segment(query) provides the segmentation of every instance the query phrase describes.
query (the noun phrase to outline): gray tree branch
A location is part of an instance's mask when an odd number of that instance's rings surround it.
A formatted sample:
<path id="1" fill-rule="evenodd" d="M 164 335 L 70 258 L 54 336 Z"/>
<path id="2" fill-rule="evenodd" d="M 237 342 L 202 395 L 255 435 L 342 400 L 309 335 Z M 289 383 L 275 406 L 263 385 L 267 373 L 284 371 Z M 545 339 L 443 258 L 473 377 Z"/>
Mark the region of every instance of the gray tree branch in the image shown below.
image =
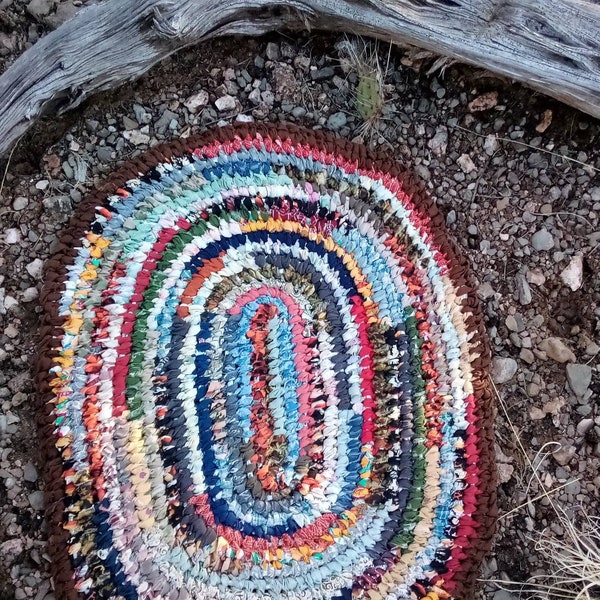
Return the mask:
<path id="1" fill-rule="evenodd" d="M 0 78 L 0 155 L 4 154 L 40 115 L 52 113 L 59 114 L 75 107 L 92 94 L 113 88 L 140 76 L 159 61 L 181 48 L 217 36 L 236 34 L 255 35 L 282 28 L 301 29 L 309 25 L 315 29 L 345 31 L 411 44 L 479 66 L 512 78 L 600 119 L 600 4 L 595 0 L 179 0 L 110 0 L 84 9 L 20 56 Z"/>

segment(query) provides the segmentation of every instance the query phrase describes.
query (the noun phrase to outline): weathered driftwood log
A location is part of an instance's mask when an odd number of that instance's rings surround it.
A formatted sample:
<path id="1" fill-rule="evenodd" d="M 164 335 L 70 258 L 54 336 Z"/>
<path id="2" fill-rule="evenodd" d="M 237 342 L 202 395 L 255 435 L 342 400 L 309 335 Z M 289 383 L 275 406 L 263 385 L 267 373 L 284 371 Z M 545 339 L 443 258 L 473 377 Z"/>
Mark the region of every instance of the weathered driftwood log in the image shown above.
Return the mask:
<path id="1" fill-rule="evenodd" d="M 416 45 L 513 78 L 596 117 L 600 117 L 600 5 L 597 0 L 175 0 L 108 0 L 101 4 L 87 7 L 24 53 L 0 78 L 0 155 L 4 153 L 38 116 L 52 112 L 60 113 L 76 106 L 93 93 L 115 87 L 146 72 L 151 66 L 180 48 L 217 36 L 232 34 L 258 35 L 274 29 L 311 27 L 326 30 L 343 30 Z"/>

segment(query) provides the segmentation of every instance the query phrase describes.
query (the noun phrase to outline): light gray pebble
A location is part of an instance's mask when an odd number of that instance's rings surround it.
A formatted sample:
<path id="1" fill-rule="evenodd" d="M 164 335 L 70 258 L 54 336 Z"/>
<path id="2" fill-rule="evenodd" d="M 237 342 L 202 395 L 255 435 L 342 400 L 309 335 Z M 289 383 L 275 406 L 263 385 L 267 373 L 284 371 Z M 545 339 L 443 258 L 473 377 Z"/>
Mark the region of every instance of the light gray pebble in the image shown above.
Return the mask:
<path id="1" fill-rule="evenodd" d="M 37 490 L 28 495 L 29 504 L 34 510 L 39 511 L 44 508 L 44 495 L 43 491 Z"/>
<path id="2" fill-rule="evenodd" d="M 304 107 L 294 107 L 291 112 L 292 116 L 296 118 L 301 118 L 305 116 L 307 111 Z"/>
<path id="3" fill-rule="evenodd" d="M 22 197 L 17 197 L 13 202 L 12 206 L 14 210 L 19 211 L 24 209 L 28 207 L 29 202 L 28 198 L 24 197 L 20 196 Z"/>
<path id="4" fill-rule="evenodd" d="M 152 119 L 152 115 L 144 107 L 139 104 L 133 104 L 133 110 L 135 119 L 140 125 L 144 124 L 148 124 Z"/>
<path id="5" fill-rule="evenodd" d="M 509 357 L 494 357 L 492 361 L 491 370 L 492 377 L 495 383 L 500 384 L 506 383 L 512 379 L 516 373 L 518 368 L 517 362 L 513 359 Z"/>
<path id="6" fill-rule="evenodd" d="M 479 297 L 483 300 L 486 300 L 491 298 L 496 294 L 492 286 L 489 282 L 483 282 L 478 288 L 477 292 Z"/>
<path id="7" fill-rule="evenodd" d="M 327 127 L 333 131 L 337 131 L 346 125 L 347 121 L 347 117 L 344 112 L 340 111 L 330 115 L 327 121 Z"/>
<path id="8" fill-rule="evenodd" d="M 173 129 L 172 124 L 174 120 L 176 125 L 178 121 L 178 114 L 170 110 L 165 110 L 158 121 L 155 124 L 155 128 L 156 132 L 160 134 L 164 134 L 168 129 Z M 235 99 L 234 101 L 234 109 L 235 107 Z"/>
<path id="9" fill-rule="evenodd" d="M 523 305 L 527 305 L 531 303 L 532 297 L 531 289 L 527 280 L 526 276 L 522 273 L 517 273 L 515 277 L 515 281 L 518 297 L 519 302 Z"/>
<path id="10" fill-rule="evenodd" d="M 113 161 L 113 149 L 108 146 L 98 146 L 96 152 L 97 157 L 101 162 L 106 163 Z"/>
<path id="11" fill-rule="evenodd" d="M 33 463 L 30 462 L 25 464 L 23 468 L 24 476 L 24 480 L 28 482 L 34 483 L 37 481 L 38 477 L 37 469 Z"/>
<path id="12" fill-rule="evenodd" d="M 532 245 L 536 251 L 544 251 L 551 250 L 554 246 L 554 239 L 551 233 L 547 229 L 542 228 L 532 235 L 531 241 Z"/>
<path id="13" fill-rule="evenodd" d="M 127 116 L 123 116 L 123 125 L 126 130 L 130 130 L 135 129 L 139 126 L 139 123 L 136 121 Z"/>
<path id="14" fill-rule="evenodd" d="M 577 425 L 576 430 L 578 435 L 583 436 L 594 427 L 594 420 L 590 418 L 585 418 L 580 421 Z"/>
<path id="15" fill-rule="evenodd" d="M 592 370 L 590 366 L 586 364 L 568 364 L 566 368 L 567 379 L 570 387 L 574 394 L 578 397 L 583 397 L 587 391 L 591 382 Z"/>
<path id="16" fill-rule="evenodd" d="M 236 100 L 233 96 L 229 95 L 224 95 L 219 98 L 215 101 L 215 105 L 217 109 L 221 112 L 223 112 L 235 110 L 236 106 Z"/>
<path id="17" fill-rule="evenodd" d="M 280 53 L 279 46 L 273 42 L 268 42 L 265 53 L 268 59 L 272 61 L 276 61 L 280 58 Z"/>
<path id="18" fill-rule="evenodd" d="M 74 175 L 74 171 L 72 166 L 70 165 L 68 161 L 64 161 L 62 164 L 62 169 L 68 179 L 73 179 Z"/>
<path id="19" fill-rule="evenodd" d="M 44 263 L 41 259 L 37 258 L 31 262 L 27 264 L 25 268 L 31 277 L 35 279 L 40 279 L 43 273 L 43 267 Z"/>

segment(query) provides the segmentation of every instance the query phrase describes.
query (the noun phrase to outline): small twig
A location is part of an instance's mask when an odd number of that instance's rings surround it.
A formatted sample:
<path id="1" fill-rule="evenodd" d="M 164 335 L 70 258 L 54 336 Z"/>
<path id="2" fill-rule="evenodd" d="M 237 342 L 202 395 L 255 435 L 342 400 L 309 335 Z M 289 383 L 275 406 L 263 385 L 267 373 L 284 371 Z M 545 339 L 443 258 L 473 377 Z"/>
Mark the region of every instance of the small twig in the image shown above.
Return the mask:
<path id="1" fill-rule="evenodd" d="M 9 154 L 6 165 L 2 180 L 0 183 L 0 197 L 1 199 L 5 183 L 11 161 L 13 154 L 21 139 L 20 136 L 16 141 Z"/>
<path id="2" fill-rule="evenodd" d="M 581 480 L 583 477 L 577 477 L 579 478 L 567 482 L 563 484 L 536 496 L 536 497 L 528 499 L 527 501 L 505 513 L 497 518 L 500 519 L 504 519 L 512 514 L 517 512 L 528 505 L 532 503 L 542 499 L 548 495 L 548 494 L 552 494 L 566 487 L 571 484 Z"/>
<path id="3" fill-rule="evenodd" d="M 542 491 L 545 487 L 538 473 L 537 469 L 534 465 L 520 439 L 508 413 L 507 407 L 494 382 L 490 377 L 489 380 L 499 402 L 505 417 L 515 437 L 518 446 L 524 458 L 529 465 L 536 480 L 537 479 Z M 557 508 L 549 495 L 547 491 L 542 497 L 547 497 L 552 507 L 558 516 L 560 515 L 558 507 Z"/>
<path id="4" fill-rule="evenodd" d="M 593 228 L 594 226 L 590 221 L 581 215 L 573 212 L 565 211 L 560 211 L 545 213 L 526 211 L 531 214 L 537 216 L 550 216 L 567 215 L 578 218 L 586 222 L 589 226 Z M 524 212 L 525 212 L 525 209 L 520 209 Z"/>
<path id="5" fill-rule="evenodd" d="M 600 169 L 595 167 L 592 165 L 571 157 L 542 148 L 534 146 L 525 142 L 508 138 L 495 136 L 497 140 L 525 146 L 535 150 L 541 152 L 575 163 L 600 173 Z M 452 128 L 461 130 L 481 138 L 486 138 L 487 136 L 476 132 L 470 129 L 457 125 L 448 125 Z"/>

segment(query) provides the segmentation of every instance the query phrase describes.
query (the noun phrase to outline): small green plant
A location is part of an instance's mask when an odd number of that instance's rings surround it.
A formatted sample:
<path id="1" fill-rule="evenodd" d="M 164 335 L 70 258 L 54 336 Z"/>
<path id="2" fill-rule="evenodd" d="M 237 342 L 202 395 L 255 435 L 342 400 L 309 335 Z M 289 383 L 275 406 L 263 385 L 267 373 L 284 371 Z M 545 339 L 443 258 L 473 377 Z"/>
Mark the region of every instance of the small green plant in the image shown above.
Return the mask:
<path id="1" fill-rule="evenodd" d="M 366 123 L 378 118 L 382 114 L 383 100 L 382 88 L 376 76 L 371 73 L 366 73 L 360 76 L 356 91 L 356 107 L 359 113 Z"/>
<path id="2" fill-rule="evenodd" d="M 383 115 L 383 109 L 385 104 L 387 87 L 385 83 L 385 79 L 389 63 L 390 54 L 385 68 L 382 67 L 379 57 L 379 43 L 366 41 L 360 37 L 351 39 L 347 37 L 336 45 L 340 58 L 342 69 L 347 73 L 355 73 L 357 77 L 357 82 L 354 94 L 354 102 L 357 113 L 364 121 L 358 131 L 358 137 L 362 140 L 367 137 L 372 141 L 373 134 L 377 130 Z"/>

